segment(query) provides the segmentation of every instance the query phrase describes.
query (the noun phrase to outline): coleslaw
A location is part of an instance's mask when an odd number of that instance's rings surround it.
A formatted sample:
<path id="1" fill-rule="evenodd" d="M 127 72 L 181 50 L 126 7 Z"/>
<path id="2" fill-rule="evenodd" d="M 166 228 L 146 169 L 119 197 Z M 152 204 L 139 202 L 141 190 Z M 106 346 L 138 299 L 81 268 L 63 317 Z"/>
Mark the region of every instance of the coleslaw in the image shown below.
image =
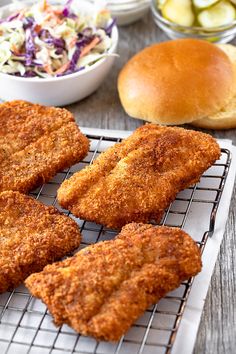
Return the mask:
<path id="1" fill-rule="evenodd" d="M 63 76 L 80 71 L 90 66 L 107 55 L 112 43 L 111 34 L 115 21 L 111 19 L 109 12 L 106 10 L 102 10 L 92 15 L 85 15 L 76 11 L 76 7 L 72 7 L 74 0 L 68 0 L 65 5 L 51 5 L 47 0 L 43 0 L 31 6 L 25 7 L 8 17 L 0 20 L 0 72 L 7 74 L 30 78 L 35 77 L 45 78 Z"/>

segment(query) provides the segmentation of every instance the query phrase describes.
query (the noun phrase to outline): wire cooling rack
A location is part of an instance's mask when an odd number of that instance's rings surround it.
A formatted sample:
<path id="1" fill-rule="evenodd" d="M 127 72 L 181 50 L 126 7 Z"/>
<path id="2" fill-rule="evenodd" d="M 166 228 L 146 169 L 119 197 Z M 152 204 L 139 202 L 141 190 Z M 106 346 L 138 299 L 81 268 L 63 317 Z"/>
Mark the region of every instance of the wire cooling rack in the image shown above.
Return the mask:
<path id="1" fill-rule="evenodd" d="M 39 300 L 32 297 L 23 285 L 11 292 L 4 293 L 0 297 L 0 354 L 23 354 L 63 354 L 67 353 L 90 354 L 169 354 L 174 344 L 176 336 L 191 288 L 194 279 L 192 278 L 182 284 L 178 289 L 170 293 L 166 297 L 150 308 L 137 321 L 119 343 L 98 342 L 91 338 L 79 335 L 66 325 L 56 328 L 52 322 L 52 319 L 44 304 Z M 222 149 L 221 159 L 204 174 L 199 183 L 181 192 L 167 210 L 161 222 L 162 225 L 184 228 L 187 232 L 191 227 L 191 235 L 198 244 L 202 253 L 209 237 L 213 235 L 216 214 L 231 161 L 230 152 L 226 149 Z M 87 135 L 91 142 L 90 151 L 88 155 L 84 160 L 70 169 L 57 174 L 52 181 L 42 186 L 31 194 L 37 199 L 46 204 L 53 205 L 68 215 L 67 211 L 60 208 L 56 199 L 56 192 L 61 183 L 76 171 L 80 170 L 90 163 L 103 151 L 122 139 L 93 135 Z M 72 216 L 80 226 L 83 237 L 82 248 L 99 241 L 112 239 L 116 232 L 96 224 L 77 219 Z M 199 220 L 199 210 L 201 210 L 201 217 Z"/>

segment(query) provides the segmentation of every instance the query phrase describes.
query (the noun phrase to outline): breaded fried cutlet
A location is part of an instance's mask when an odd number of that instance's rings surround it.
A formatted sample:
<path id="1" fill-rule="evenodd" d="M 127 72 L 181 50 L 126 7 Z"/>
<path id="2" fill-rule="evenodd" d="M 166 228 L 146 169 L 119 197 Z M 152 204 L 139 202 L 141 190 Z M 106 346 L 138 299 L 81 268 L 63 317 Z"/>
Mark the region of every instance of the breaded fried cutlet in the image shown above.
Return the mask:
<path id="1" fill-rule="evenodd" d="M 89 141 L 80 131 L 71 113 L 65 109 L 50 107 L 46 107 L 22 101 L 14 101 L 0 104 L 0 192 L 7 190 L 19 191 L 25 193 L 48 181 L 59 171 L 69 167 L 83 159 L 87 154 L 89 147 Z"/>
<path id="2" fill-rule="evenodd" d="M 70 218 L 62 214 L 55 208 L 51 206 L 46 206 L 28 196 L 12 191 L 0 192 L 0 293 L 10 290 L 22 283 L 26 277 L 32 273 L 40 271 L 43 267 L 52 262 L 61 258 L 78 247 L 80 244 L 81 237 L 79 229 L 76 223 Z"/>
<path id="3" fill-rule="evenodd" d="M 209 135 L 199 132 L 173 127 L 163 127 L 152 124 L 148 124 L 139 128 L 128 138 L 110 148 L 96 159 L 92 165 L 76 173 L 62 184 L 58 191 L 58 199 L 60 204 L 78 217 L 114 228 L 119 228 L 130 222 L 141 222 L 160 221 L 164 211 L 175 198 L 178 192 L 188 187 L 199 180 L 203 172 L 213 164 L 220 156 L 220 149 L 216 140 Z"/>
<path id="4" fill-rule="evenodd" d="M 74 256 L 63 261 L 48 266 L 40 273 L 31 275 L 25 282 L 31 293 L 42 300 L 46 304 L 54 319 L 55 325 L 67 324 L 81 334 L 92 336 L 99 340 L 117 341 L 149 306 L 157 302 L 169 292 L 178 287 L 182 282 L 201 271 L 201 260 L 199 248 L 189 235 L 180 229 L 132 223 L 124 227 L 121 232 L 114 240 L 101 242 L 90 246 L 80 251 Z"/>

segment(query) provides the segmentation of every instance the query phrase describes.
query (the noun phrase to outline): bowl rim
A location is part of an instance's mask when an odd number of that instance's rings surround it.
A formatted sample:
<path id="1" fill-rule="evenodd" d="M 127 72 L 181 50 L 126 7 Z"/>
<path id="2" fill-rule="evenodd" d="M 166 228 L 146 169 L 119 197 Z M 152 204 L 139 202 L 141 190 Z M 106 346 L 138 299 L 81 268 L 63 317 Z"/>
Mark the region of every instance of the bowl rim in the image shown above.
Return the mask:
<path id="1" fill-rule="evenodd" d="M 111 54 L 115 54 L 117 47 L 119 39 L 119 34 L 117 25 L 115 23 L 111 34 L 112 44 L 108 51 L 104 54 L 104 58 L 102 58 L 90 66 L 89 67 L 77 72 L 62 76 L 58 77 L 53 77 L 45 78 L 35 77 L 31 78 L 21 77 L 0 72 L 0 78 L 8 78 L 11 80 L 15 80 L 23 82 L 34 83 L 42 83 L 57 82 L 70 79 L 79 77 L 84 75 L 97 68 L 104 63 Z M 0 6 L 0 12 L 2 9 L 6 9 L 12 5 L 12 2 L 6 5 Z M 22 1 L 22 3 L 32 2 L 32 0 L 25 0 L 27 1 Z M 113 19 L 111 19 L 110 24 L 112 20 Z M 53 1 L 56 2 L 55 0 Z"/>
<path id="2" fill-rule="evenodd" d="M 236 25 L 236 19 L 232 22 L 228 23 L 228 24 L 216 27 L 211 27 L 191 26 L 186 26 L 177 24 L 168 20 L 162 16 L 161 11 L 157 8 L 156 4 L 157 0 L 151 0 L 151 9 L 153 13 L 154 17 L 155 16 L 166 25 L 174 27 L 174 29 L 179 30 L 177 29 L 182 29 L 190 31 L 192 30 L 197 31 L 208 31 L 213 33 L 216 32 L 221 32 L 229 29 L 233 26 Z"/>
<path id="3" fill-rule="evenodd" d="M 127 9 L 123 10 L 110 8 L 108 4 L 108 7 L 107 7 L 111 14 L 115 16 L 114 17 L 125 14 L 131 15 L 136 12 L 141 11 L 147 10 L 150 6 L 150 2 L 149 2 L 132 8 L 131 9 Z"/>
<path id="4" fill-rule="evenodd" d="M 124 0 L 120 3 L 123 4 L 138 2 L 145 2 L 149 1 L 149 2 L 152 0 Z M 117 1 L 107 0 L 107 4 L 109 5 L 110 4 L 117 4 Z"/>

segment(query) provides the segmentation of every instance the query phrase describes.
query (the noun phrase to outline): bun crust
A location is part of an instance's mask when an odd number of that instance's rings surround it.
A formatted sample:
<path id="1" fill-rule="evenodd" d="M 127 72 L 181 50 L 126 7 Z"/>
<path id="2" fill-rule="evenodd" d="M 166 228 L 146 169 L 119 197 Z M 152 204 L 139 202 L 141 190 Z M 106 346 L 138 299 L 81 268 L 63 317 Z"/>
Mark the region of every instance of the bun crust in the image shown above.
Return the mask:
<path id="1" fill-rule="evenodd" d="M 214 114 L 227 104 L 234 94 L 234 71 L 233 66 L 227 55 L 220 49 L 216 46 L 205 41 L 193 39 L 180 39 L 153 45 L 145 49 L 131 58 L 121 71 L 118 80 L 118 89 L 121 102 L 126 112 L 132 117 L 146 120 L 154 123 L 174 125 L 186 123 Z"/>
<path id="2" fill-rule="evenodd" d="M 190 123 L 194 126 L 199 127 L 205 129 L 224 130 L 229 129 L 236 128 L 236 93 L 227 104 L 218 112 L 214 114 L 199 120 Z M 228 44 L 218 44 L 217 46 L 225 52 L 234 66 L 235 74 L 236 72 L 236 47 L 232 45 Z M 235 87 L 236 85 L 236 79 L 235 81 Z"/>
<path id="3" fill-rule="evenodd" d="M 236 115 L 228 117 L 224 117 L 217 119 L 204 118 L 199 120 L 197 120 L 191 123 L 191 125 L 196 127 L 204 129 L 217 130 L 226 130 L 236 128 Z"/>

